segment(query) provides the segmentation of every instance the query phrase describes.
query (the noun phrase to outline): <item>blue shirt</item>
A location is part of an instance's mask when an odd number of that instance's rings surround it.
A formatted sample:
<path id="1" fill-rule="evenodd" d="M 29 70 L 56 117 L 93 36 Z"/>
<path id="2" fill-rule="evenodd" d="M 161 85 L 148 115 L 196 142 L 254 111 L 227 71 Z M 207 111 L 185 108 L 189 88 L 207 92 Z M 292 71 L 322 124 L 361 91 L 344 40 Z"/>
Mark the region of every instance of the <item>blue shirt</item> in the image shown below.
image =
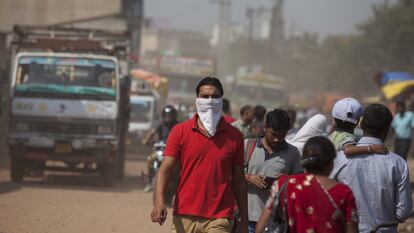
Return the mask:
<path id="1" fill-rule="evenodd" d="M 411 111 L 406 111 L 402 117 L 400 113 L 397 113 L 393 120 L 392 124 L 392 128 L 394 128 L 395 132 L 397 138 L 402 139 L 411 139 L 412 135 L 412 128 L 414 128 L 414 115 Z"/>
<path id="2" fill-rule="evenodd" d="M 401 157 L 391 152 L 387 155 L 371 154 L 353 156 L 347 158 L 342 151 L 337 153 L 337 157 L 334 162 L 334 168 L 330 177 L 348 185 L 352 190 L 355 197 L 358 210 L 359 222 L 359 231 L 363 233 L 368 233 L 378 225 L 394 221 L 403 222 L 409 217 L 412 209 L 412 194 L 410 182 L 409 170 L 406 161 Z M 380 139 L 369 137 L 364 137 L 358 142 L 357 146 L 364 146 L 383 143 Z M 395 227 L 382 229 L 383 230 L 378 232 L 384 232 L 397 233 L 397 228 Z"/>

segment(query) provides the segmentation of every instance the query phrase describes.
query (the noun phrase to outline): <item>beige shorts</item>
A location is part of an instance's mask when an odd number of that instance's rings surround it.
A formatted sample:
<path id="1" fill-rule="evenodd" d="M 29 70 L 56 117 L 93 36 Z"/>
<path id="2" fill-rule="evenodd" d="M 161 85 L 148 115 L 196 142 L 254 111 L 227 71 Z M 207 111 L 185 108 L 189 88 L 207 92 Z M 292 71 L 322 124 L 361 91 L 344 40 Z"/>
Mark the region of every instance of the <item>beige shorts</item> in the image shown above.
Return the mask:
<path id="1" fill-rule="evenodd" d="M 200 217 L 181 215 L 175 215 L 173 217 L 172 232 L 175 233 L 230 233 L 231 229 L 230 224 L 230 220 L 226 218 L 210 219 Z"/>

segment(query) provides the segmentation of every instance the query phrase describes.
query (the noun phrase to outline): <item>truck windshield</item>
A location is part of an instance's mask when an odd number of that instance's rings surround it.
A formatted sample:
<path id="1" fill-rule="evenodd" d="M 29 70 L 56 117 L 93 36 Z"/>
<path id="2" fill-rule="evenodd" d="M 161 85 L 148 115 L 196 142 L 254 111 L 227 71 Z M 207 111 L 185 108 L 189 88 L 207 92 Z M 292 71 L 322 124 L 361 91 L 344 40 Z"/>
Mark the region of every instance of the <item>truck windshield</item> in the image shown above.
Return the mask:
<path id="1" fill-rule="evenodd" d="M 151 121 L 153 117 L 153 102 L 149 100 L 145 100 L 141 99 L 131 98 L 130 102 L 131 104 L 130 120 L 131 122 L 142 123 L 147 123 Z"/>
<path id="2" fill-rule="evenodd" d="M 115 63 L 109 60 L 86 58 L 45 57 L 33 57 L 25 56 L 19 58 L 16 76 L 16 88 L 15 86 L 16 95 L 25 96 L 53 95 L 54 97 L 67 98 L 98 99 L 110 99 L 112 100 L 116 98 L 116 74 Z"/>

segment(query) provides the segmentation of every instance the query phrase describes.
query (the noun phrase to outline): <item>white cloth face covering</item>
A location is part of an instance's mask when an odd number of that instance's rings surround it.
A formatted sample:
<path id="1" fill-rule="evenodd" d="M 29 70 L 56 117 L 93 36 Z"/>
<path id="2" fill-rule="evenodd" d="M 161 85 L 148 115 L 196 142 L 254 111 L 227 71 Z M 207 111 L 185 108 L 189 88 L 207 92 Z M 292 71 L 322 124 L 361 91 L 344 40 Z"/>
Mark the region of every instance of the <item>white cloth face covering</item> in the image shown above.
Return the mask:
<path id="1" fill-rule="evenodd" d="M 197 113 L 204 127 L 211 136 L 214 136 L 216 132 L 217 128 L 217 126 L 222 116 L 222 111 L 223 99 L 221 98 L 198 98 L 197 97 L 196 102 Z"/>

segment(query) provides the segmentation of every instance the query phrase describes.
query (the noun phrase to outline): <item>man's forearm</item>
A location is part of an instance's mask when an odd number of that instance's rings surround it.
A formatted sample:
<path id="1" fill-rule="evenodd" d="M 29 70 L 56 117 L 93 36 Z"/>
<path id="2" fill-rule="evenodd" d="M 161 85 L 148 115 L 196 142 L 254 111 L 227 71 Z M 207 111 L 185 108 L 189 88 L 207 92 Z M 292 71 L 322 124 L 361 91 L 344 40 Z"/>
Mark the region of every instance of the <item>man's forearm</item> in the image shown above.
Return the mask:
<path id="1" fill-rule="evenodd" d="M 240 176 L 242 177 L 234 178 L 232 180 L 232 185 L 237 205 L 238 205 L 239 213 L 242 222 L 248 222 L 247 202 L 247 185 L 244 176 Z"/>
<path id="2" fill-rule="evenodd" d="M 154 189 L 155 195 L 155 204 L 160 203 L 164 204 L 164 196 L 166 188 L 166 184 L 168 183 L 169 179 L 169 174 L 167 171 L 163 170 L 159 170 L 157 176 L 155 190 Z"/>

